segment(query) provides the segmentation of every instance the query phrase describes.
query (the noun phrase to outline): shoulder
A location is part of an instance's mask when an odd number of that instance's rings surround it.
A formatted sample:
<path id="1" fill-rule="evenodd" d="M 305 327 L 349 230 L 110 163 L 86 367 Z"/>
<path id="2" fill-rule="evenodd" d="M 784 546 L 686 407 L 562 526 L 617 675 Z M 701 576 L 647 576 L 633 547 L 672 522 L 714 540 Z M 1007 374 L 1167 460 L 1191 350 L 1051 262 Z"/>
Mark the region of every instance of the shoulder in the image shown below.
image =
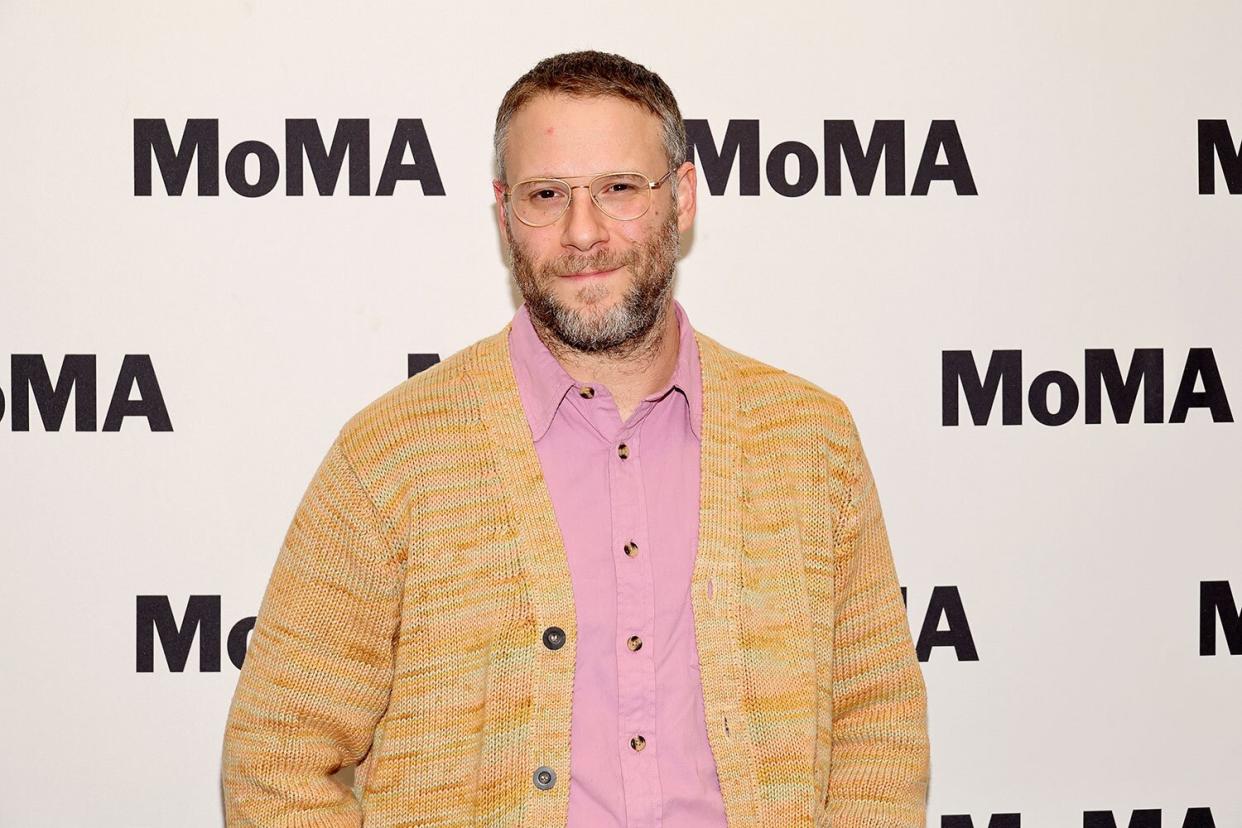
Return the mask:
<path id="1" fill-rule="evenodd" d="M 477 421 L 477 403 L 468 374 L 476 352 L 507 332 L 503 331 L 479 340 L 451 355 L 440 362 L 396 384 L 356 410 L 341 427 L 337 438 L 345 453 L 365 477 L 367 469 L 394 465 L 400 460 L 409 461 L 421 454 L 420 446 L 434 450 L 452 444 Z"/>

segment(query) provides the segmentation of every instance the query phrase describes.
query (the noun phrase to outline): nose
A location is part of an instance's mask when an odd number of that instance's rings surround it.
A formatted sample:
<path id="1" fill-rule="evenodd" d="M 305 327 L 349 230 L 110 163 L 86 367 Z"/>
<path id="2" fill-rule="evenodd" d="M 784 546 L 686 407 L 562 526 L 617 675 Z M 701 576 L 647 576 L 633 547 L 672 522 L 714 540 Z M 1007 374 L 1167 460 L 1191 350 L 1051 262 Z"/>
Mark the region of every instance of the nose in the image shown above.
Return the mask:
<path id="1" fill-rule="evenodd" d="M 598 243 L 607 241 L 609 237 L 607 225 L 607 219 L 592 201 L 588 189 L 583 185 L 580 190 L 576 188 L 567 211 L 567 215 L 562 218 L 563 226 L 562 243 L 566 246 L 573 247 L 585 252 L 588 251 Z"/>

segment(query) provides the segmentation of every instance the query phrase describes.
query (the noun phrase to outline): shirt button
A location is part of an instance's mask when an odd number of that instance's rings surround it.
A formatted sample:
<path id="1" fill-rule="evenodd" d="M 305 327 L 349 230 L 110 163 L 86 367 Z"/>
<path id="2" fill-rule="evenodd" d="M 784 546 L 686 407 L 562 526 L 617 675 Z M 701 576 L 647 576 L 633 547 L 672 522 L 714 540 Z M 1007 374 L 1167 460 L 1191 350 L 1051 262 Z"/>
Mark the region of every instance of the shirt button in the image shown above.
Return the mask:
<path id="1" fill-rule="evenodd" d="M 630 745 L 634 751 L 638 752 L 643 750 L 645 746 L 645 738 L 641 735 L 637 735 L 630 740 Z"/>
<path id="2" fill-rule="evenodd" d="M 637 544 L 631 541 L 624 545 L 624 551 L 627 556 L 632 557 L 636 556 L 638 552 L 638 548 Z"/>
<path id="3" fill-rule="evenodd" d="M 544 632 L 542 638 L 543 642 L 548 649 L 552 650 L 556 650 L 564 645 L 566 637 L 564 632 L 561 628 L 554 626 L 550 626 Z"/>
<path id="4" fill-rule="evenodd" d="M 624 442 L 618 446 L 618 454 L 621 459 L 626 459 L 629 455 L 629 451 L 628 447 Z"/>
<path id="5" fill-rule="evenodd" d="M 554 770 L 546 766 L 541 766 L 534 771 L 533 780 L 536 787 L 542 790 L 546 790 L 550 789 L 554 786 L 556 778 L 556 774 Z"/>
<path id="6" fill-rule="evenodd" d="M 630 637 L 627 641 L 627 645 L 631 651 L 638 651 L 642 646 L 641 638 L 635 635 Z"/>
<path id="7" fill-rule="evenodd" d="M 589 399 L 593 398 L 595 393 L 593 387 L 589 386 L 584 386 L 579 389 L 579 393 L 582 398 Z"/>

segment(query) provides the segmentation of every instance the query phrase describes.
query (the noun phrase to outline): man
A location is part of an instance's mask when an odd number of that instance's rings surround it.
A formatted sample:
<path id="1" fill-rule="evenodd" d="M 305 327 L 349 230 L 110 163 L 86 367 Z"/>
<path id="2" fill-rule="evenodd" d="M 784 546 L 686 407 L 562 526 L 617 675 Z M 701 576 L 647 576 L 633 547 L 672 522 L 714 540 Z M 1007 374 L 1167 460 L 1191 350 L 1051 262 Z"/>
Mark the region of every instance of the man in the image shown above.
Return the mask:
<path id="1" fill-rule="evenodd" d="M 505 328 L 392 389 L 354 415 L 338 433 L 295 514 L 265 593 L 228 719 L 222 768 L 228 826 L 613 826 L 909 828 L 924 825 L 928 764 L 925 689 L 911 640 L 875 486 L 851 413 L 840 399 L 797 377 L 738 354 L 694 330 L 671 290 L 680 237 L 695 220 L 696 180 L 676 99 L 658 75 L 615 55 L 581 51 L 546 59 L 516 82 L 501 104 L 496 127 L 496 216 L 523 304 Z M 353 793 L 331 777 L 339 768 L 360 762 Z"/>

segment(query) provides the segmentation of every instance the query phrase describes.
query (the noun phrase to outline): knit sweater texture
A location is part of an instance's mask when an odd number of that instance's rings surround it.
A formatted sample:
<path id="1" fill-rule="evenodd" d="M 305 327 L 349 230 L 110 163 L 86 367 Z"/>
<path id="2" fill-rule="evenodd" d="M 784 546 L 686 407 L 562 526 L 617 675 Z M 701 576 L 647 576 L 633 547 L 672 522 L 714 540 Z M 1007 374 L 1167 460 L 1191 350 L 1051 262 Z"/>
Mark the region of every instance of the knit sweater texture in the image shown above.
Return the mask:
<path id="1" fill-rule="evenodd" d="M 509 362 L 508 326 L 395 387 L 354 414 L 337 433 L 295 511 L 265 591 L 226 722 L 222 767 L 226 825 L 319 828 L 476 825 L 551 828 L 566 825 L 571 709 L 576 642 L 573 595 L 567 558 Z M 735 352 L 696 330 L 703 386 L 699 544 L 690 586 L 706 719 L 729 825 L 762 828 L 924 828 L 929 765 L 925 686 L 913 646 L 875 484 L 853 417 L 842 400 L 805 380 Z M 564 629 L 565 645 L 550 650 L 541 639 L 550 625 Z M 332 777 L 343 766 L 358 764 L 353 791 Z M 532 782 L 538 768 L 550 768 L 560 777 L 546 790 Z"/>

